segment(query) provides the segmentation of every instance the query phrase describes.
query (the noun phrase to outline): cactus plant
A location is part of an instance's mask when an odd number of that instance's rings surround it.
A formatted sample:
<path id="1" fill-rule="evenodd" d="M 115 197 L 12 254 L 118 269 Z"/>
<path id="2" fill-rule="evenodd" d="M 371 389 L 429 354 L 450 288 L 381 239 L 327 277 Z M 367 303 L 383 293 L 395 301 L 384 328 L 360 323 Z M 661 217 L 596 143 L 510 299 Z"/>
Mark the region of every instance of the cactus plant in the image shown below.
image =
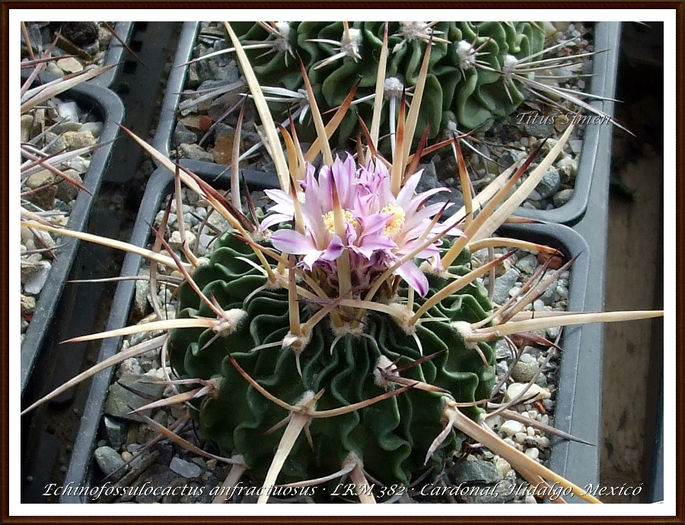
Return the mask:
<path id="1" fill-rule="evenodd" d="M 390 112 L 399 102 L 403 88 L 409 89 L 416 84 L 425 43 L 431 41 L 433 46 L 418 130 L 431 123 L 430 139 L 434 137 L 451 122 L 458 122 L 461 128 L 472 129 L 510 114 L 523 100 L 523 93 L 515 86 L 507 87 L 501 75 L 511 57 L 521 59 L 538 53 L 543 49 L 544 33 L 538 25 L 527 22 L 440 22 L 431 24 L 423 22 L 398 22 L 388 26 L 389 49 L 384 96 L 392 101 Z M 236 30 L 247 49 L 257 77 L 263 85 L 282 87 L 295 92 L 303 86 L 296 55 L 304 62 L 322 111 L 338 107 L 346 97 L 349 85 L 359 82 L 361 101 L 342 123 L 338 132 L 338 144 L 345 146 L 356 133 L 356 112 L 367 121 L 372 111 L 377 67 L 384 37 L 384 24 L 380 22 L 283 22 L 270 23 L 236 23 Z M 383 116 L 388 130 L 388 113 Z M 487 66 L 490 70 L 477 67 L 477 63 Z"/>
<path id="2" fill-rule="evenodd" d="M 348 474 L 363 502 L 375 502 L 373 494 L 363 488 L 369 477 L 384 485 L 407 485 L 429 468 L 439 472 L 467 435 L 506 459 L 525 478 L 542 489 L 554 482 L 590 502 L 598 500 L 499 439 L 481 421 L 493 387 L 493 342 L 512 334 L 588 322 L 621 321 L 661 316 L 663 312 L 572 313 L 534 318 L 522 310 L 571 263 L 523 289 L 522 295 L 494 308 L 477 279 L 512 253 L 473 269 L 469 251 L 502 246 L 556 253 L 551 247 L 491 236 L 535 186 L 568 140 L 571 126 L 527 178 L 510 194 L 539 151 L 517 166 L 512 166 L 474 199 L 466 191 L 464 207 L 446 219 L 448 204 L 425 204 L 440 188 L 417 194 L 419 152 L 409 155 L 410 139 L 417 125 L 432 48 L 427 47 L 421 62 L 416 89 L 407 115 L 401 103 L 392 163 L 377 153 L 379 103 L 375 109 L 366 143 L 357 156 L 333 157 L 328 139 L 343 120 L 351 101 L 350 95 L 325 127 L 306 70 L 301 70 L 318 138 L 306 153 L 300 149 L 293 130 L 280 129 L 285 145 L 283 149 L 260 85 L 236 34 L 226 25 L 257 106 L 281 187 L 267 192 L 275 204 L 260 223 L 241 213 L 236 154 L 232 169 L 231 202 L 188 170 L 179 167 L 130 132 L 135 140 L 175 175 L 178 189 L 181 182 L 207 200 L 233 227 L 218 240 L 208 260 L 197 259 L 182 241 L 183 262 L 158 233 L 156 244 L 165 254 L 74 232 L 61 233 L 130 250 L 179 271 L 185 281 L 180 289 L 178 317 L 72 339 L 81 341 L 161 329 L 172 330 L 168 355 L 180 385 L 201 385 L 137 410 L 192 400 L 201 431 L 218 444 L 223 456 L 211 456 L 235 465 L 224 486 L 232 486 L 247 468 L 263 486 L 259 502 L 266 502 L 276 483 L 320 484 Z M 468 176 L 457 138 L 453 143 L 463 187 L 468 187 Z M 84 374 L 25 409 L 25 413 L 88 375 Z M 109 366 L 134 355 L 132 349 L 95 367 Z M 312 163 L 320 152 L 323 164 L 317 170 Z M 164 434 L 178 442 L 182 439 L 165 428 Z M 29 224 L 41 230 L 56 230 L 40 223 Z"/>

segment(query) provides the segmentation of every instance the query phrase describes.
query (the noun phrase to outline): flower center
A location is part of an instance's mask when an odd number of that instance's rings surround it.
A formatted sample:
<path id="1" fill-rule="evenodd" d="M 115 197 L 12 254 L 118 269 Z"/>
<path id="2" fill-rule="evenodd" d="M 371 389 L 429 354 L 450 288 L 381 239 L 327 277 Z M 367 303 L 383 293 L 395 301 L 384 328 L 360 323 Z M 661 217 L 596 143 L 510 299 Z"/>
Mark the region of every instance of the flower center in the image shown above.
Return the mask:
<path id="1" fill-rule="evenodd" d="M 331 233 L 336 233 L 335 228 L 334 211 L 330 210 L 322 216 L 326 229 Z M 344 210 L 344 219 L 346 223 L 356 230 L 359 224 L 353 215 L 349 210 Z"/>
<path id="2" fill-rule="evenodd" d="M 387 220 L 385 229 L 384 229 L 383 233 L 391 238 L 398 234 L 402 229 L 405 219 L 405 213 L 403 209 L 397 205 L 393 204 L 388 204 L 380 211 L 384 214 L 389 214 L 390 216 Z"/>

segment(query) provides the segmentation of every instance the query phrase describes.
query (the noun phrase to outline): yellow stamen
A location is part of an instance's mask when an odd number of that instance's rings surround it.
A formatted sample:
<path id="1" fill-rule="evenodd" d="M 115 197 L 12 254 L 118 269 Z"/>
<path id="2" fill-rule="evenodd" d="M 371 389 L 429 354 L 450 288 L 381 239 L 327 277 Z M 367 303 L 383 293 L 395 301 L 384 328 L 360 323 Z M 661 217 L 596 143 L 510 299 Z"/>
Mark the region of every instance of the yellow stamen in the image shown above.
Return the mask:
<path id="1" fill-rule="evenodd" d="M 336 233 L 334 217 L 334 211 L 331 210 L 322 216 L 326 229 L 331 233 Z M 352 228 L 356 229 L 359 225 L 358 221 L 354 217 L 352 213 L 348 210 L 344 210 L 344 219 L 345 223 L 349 224 Z"/>
<path id="2" fill-rule="evenodd" d="M 388 219 L 383 233 L 391 238 L 401 232 L 405 221 L 405 213 L 402 208 L 394 204 L 388 204 L 381 211 L 382 214 L 387 214 L 392 215 Z"/>

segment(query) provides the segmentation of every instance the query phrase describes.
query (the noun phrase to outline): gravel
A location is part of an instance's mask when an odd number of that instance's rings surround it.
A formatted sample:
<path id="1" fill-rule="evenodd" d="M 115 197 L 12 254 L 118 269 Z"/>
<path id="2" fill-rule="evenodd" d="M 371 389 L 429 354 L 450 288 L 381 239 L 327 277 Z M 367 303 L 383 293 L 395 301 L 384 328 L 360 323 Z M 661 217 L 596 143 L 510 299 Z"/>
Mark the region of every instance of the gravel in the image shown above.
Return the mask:
<path id="1" fill-rule="evenodd" d="M 35 155 L 65 154 L 78 149 L 96 145 L 104 124 L 94 115 L 74 102 L 62 98 L 55 97 L 32 109 L 21 117 L 22 146 Z M 21 180 L 21 204 L 23 208 L 58 227 L 67 225 L 73 204 L 81 190 L 77 186 L 47 169 L 38 165 L 22 169 Z M 59 256 L 60 239 L 57 235 L 21 227 L 21 248 L 22 321 L 21 332 L 22 340 L 33 314 L 25 297 L 33 298 L 33 308 L 49 276 L 53 261 Z M 56 168 L 78 183 L 82 183 L 90 165 L 90 151 L 54 163 Z M 27 167 L 32 161 L 28 159 L 23 159 Z"/>

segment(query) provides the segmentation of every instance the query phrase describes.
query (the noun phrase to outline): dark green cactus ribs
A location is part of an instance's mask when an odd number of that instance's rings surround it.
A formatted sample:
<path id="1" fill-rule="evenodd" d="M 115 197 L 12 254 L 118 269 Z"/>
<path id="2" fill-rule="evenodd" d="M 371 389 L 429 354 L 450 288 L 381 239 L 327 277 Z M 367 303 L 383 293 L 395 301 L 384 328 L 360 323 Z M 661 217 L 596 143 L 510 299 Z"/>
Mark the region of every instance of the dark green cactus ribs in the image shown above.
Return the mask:
<path id="1" fill-rule="evenodd" d="M 300 356 L 302 376 L 298 374 L 294 353 L 279 344 L 289 331 L 287 290 L 260 289 L 267 279 L 246 260 L 257 260 L 249 247 L 228 231 L 218 240 L 208 262 L 195 270 L 194 279 L 207 297 L 214 297 L 225 310 L 236 308 L 247 312 L 237 329 L 228 336 L 216 338 L 211 330 L 179 329 L 172 332 L 170 351 L 172 366 L 181 377 L 222 379 L 217 396 L 200 405 L 197 414 L 202 435 L 217 443 L 223 455 L 241 454 L 256 479 L 263 481 L 283 431 L 266 432 L 288 415 L 287 411 L 267 399 L 242 377 L 227 357 L 230 352 L 242 369 L 270 393 L 293 405 L 308 391 L 326 390 L 316 405 L 317 410 L 333 409 L 372 398 L 385 392 L 378 370 L 379 358 L 403 368 L 421 357 L 414 338 L 403 332 L 387 314 L 369 313 L 365 320 L 363 336 L 345 335 L 333 345 L 335 338 L 326 319 L 315 326 L 311 339 Z M 453 452 L 458 450 L 464 437 L 454 429 L 424 466 L 425 456 L 432 442 L 442 430 L 443 394 L 414 390 L 409 390 L 349 414 L 326 418 L 313 418 L 310 427 L 313 451 L 304 436 L 299 437 L 278 478 L 280 484 L 325 476 L 339 470 L 350 451 L 358 455 L 370 476 L 386 484 L 407 484 L 431 466 L 440 472 Z M 478 351 L 468 347 L 449 322 L 456 321 L 476 322 L 485 318 L 492 308 L 482 285 L 471 284 L 430 309 L 416 329 L 425 356 L 438 353 L 434 358 L 402 371 L 401 375 L 446 389 L 460 403 L 488 398 L 494 383 L 494 350 L 490 344 L 478 344 L 488 363 L 486 367 Z M 212 316 L 211 312 L 189 286 L 182 287 L 179 298 L 179 317 Z M 468 270 L 469 254 L 465 250 L 449 271 L 463 276 Z M 431 295 L 446 283 L 440 278 L 430 276 Z M 316 311 L 309 306 L 300 306 L 302 321 Z M 476 407 L 463 410 L 472 418 L 481 411 Z M 404 282 L 397 293 L 407 294 Z"/>
<path id="2" fill-rule="evenodd" d="M 395 97 L 397 110 L 404 86 L 411 97 L 410 88 L 416 84 L 426 43 L 431 32 L 434 38 L 425 90 L 416 133 L 418 137 L 430 123 L 431 129 L 429 138 L 434 138 L 452 123 L 458 123 L 459 129 L 473 129 L 509 115 L 522 103 L 524 96 L 511 81 L 506 88 L 504 75 L 513 56 L 518 60 L 543 50 L 544 33 L 537 24 L 526 22 L 439 22 L 428 28 L 424 22 L 389 23 L 389 50 L 385 87 L 385 98 Z M 318 103 L 323 111 L 338 107 L 348 94 L 350 86 L 360 83 L 356 98 L 365 100 L 354 105 L 339 129 L 337 143 L 343 147 L 357 135 L 357 111 L 365 122 L 370 122 L 379 56 L 381 52 L 384 22 L 350 22 L 347 31 L 342 22 L 279 22 L 270 27 L 265 24 L 238 23 L 232 24 L 245 46 L 261 86 L 284 87 L 295 92 L 304 87 L 297 56 L 301 59 L 310 78 Z M 381 129 L 385 135 L 389 132 L 388 113 L 385 109 Z"/>

